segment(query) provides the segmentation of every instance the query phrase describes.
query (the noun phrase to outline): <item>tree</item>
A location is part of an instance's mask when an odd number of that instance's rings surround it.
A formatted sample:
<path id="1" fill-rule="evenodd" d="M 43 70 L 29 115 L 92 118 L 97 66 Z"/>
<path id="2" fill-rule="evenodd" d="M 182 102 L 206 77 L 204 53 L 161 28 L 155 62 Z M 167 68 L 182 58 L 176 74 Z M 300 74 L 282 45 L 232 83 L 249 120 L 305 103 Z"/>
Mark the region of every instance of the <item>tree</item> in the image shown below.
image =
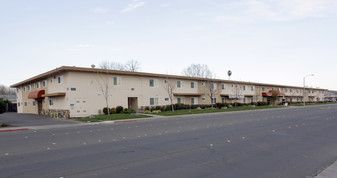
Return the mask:
<path id="1" fill-rule="evenodd" d="M 187 76 L 193 77 L 206 78 L 214 78 L 215 74 L 211 72 L 207 65 L 203 64 L 193 64 L 187 68 L 184 69 L 182 73 L 182 75 Z"/>
<path id="2" fill-rule="evenodd" d="M 104 61 L 99 64 L 99 67 L 102 69 L 119 70 L 124 71 L 132 71 L 134 72 L 139 70 L 140 68 L 140 64 L 137 60 L 133 60 L 133 59 L 124 64 L 116 62 Z"/>
<path id="3" fill-rule="evenodd" d="M 278 100 L 279 96 L 279 91 L 275 90 L 272 90 L 273 106 L 274 105 L 276 105 L 276 101 Z"/>
<path id="4" fill-rule="evenodd" d="M 6 113 L 6 105 L 5 101 L 1 98 L 0 99 L 0 114 L 4 113 L 5 111 Z"/>
<path id="5" fill-rule="evenodd" d="M 171 104 L 171 107 L 173 113 L 174 111 L 173 101 L 174 97 L 174 92 L 176 88 L 176 83 L 174 81 L 170 80 L 166 79 L 168 80 L 165 80 L 163 84 L 165 86 L 163 87 L 168 94 Z"/>
<path id="6" fill-rule="evenodd" d="M 0 95 L 15 95 L 16 93 L 15 89 L 13 89 L 4 85 L 0 85 Z"/>
<path id="7" fill-rule="evenodd" d="M 233 95 L 233 97 L 231 98 L 235 99 L 235 104 L 234 102 L 236 108 L 237 104 L 237 99 L 238 101 L 241 97 L 242 99 L 242 87 L 238 85 L 233 85 L 232 89 Z"/>
<path id="8" fill-rule="evenodd" d="M 134 72 L 139 70 L 140 68 L 140 64 L 137 60 L 133 60 L 133 59 L 129 61 L 128 61 L 125 66 L 126 70 L 128 71 L 132 71 Z"/>
<path id="9" fill-rule="evenodd" d="M 217 87 L 217 83 L 211 80 L 207 80 L 205 83 L 205 91 L 206 95 L 210 98 L 211 103 L 211 107 L 213 110 L 213 98 L 219 94 L 220 92 L 220 91 Z"/>
<path id="10" fill-rule="evenodd" d="M 103 96 L 105 100 L 106 106 L 108 113 L 108 115 L 110 115 L 109 102 L 109 91 L 111 87 L 111 76 L 110 78 L 109 74 L 98 73 L 99 77 L 100 78 L 96 79 L 98 84 L 98 88 L 100 92 Z"/>

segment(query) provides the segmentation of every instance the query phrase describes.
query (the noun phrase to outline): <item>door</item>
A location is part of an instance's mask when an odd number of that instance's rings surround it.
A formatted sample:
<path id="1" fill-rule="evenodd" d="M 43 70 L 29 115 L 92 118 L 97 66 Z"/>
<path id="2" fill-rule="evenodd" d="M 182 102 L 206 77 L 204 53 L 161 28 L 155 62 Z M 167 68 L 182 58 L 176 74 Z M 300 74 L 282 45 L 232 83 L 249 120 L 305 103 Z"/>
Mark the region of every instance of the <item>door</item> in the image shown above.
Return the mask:
<path id="1" fill-rule="evenodd" d="M 37 100 L 38 106 L 38 114 L 41 115 L 42 111 L 42 105 L 43 107 L 42 102 L 42 100 Z"/>
<path id="2" fill-rule="evenodd" d="M 137 113 L 138 111 L 138 98 L 136 97 L 128 97 L 128 109 L 134 109 Z"/>

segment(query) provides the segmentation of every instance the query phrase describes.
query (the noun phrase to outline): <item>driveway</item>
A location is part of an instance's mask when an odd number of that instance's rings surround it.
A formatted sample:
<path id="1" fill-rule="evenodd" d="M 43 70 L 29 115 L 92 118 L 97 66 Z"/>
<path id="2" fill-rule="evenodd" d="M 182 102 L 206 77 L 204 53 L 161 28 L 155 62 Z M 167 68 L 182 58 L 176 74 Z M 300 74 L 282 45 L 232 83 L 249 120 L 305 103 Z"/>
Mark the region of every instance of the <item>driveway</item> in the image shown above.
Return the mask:
<path id="1" fill-rule="evenodd" d="M 69 124 L 80 123 L 77 121 L 73 120 L 69 120 L 57 118 L 53 118 L 46 116 L 31 114 L 21 114 L 10 112 L 6 113 L 0 114 L 0 122 L 5 123 L 9 125 L 18 127 L 33 126 L 55 125 L 64 124 Z"/>

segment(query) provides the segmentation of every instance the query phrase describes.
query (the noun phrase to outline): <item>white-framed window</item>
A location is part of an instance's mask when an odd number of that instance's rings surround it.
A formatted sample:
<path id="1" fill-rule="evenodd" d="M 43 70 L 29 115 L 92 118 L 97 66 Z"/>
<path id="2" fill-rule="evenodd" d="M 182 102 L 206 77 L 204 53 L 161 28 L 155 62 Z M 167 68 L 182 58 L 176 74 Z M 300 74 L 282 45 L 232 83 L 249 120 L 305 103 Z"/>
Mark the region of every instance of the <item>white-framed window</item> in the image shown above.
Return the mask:
<path id="1" fill-rule="evenodd" d="M 245 103 L 247 102 L 247 98 L 245 96 L 243 99 L 244 104 Z"/>
<path id="2" fill-rule="evenodd" d="M 265 91 L 265 87 L 262 87 L 262 91 Z"/>
<path id="3" fill-rule="evenodd" d="M 18 107 L 20 107 L 20 102 L 16 103 L 18 104 Z"/>
<path id="4" fill-rule="evenodd" d="M 183 88 L 184 86 L 184 82 L 182 81 L 177 81 L 177 88 Z"/>
<path id="5" fill-rule="evenodd" d="M 197 104 L 198 104 L 198 98 L 196 97 L 191 97 L 191 103 L 192 105 Z"/>
<path id="6" fill-rule="evenodd" d="M 213 97 L 212 100 L 212 104 L 215 104 L 217 102 L 215 97 Z"/>
<path id="7" fill-rule="evenodd" d="M 205 82 L 202 82 L 202 86 L 205 86 Z"/>
<path id="8" fill-rule="evenodd" d="M 35 87 L 36 85 L 34 82 L 33 84 L 33 88 L 37 88 Z"/>
<path id="9" fill-rule="evenodd" d="M 221 86 L 222 84 L 222 90 L 225 90 L 226 88 L 226 84 L 222 83 Z"/>
<path id="10" fill-rule="evenodd" d="M 197 82 L 191 82 L 191 88 L 197 88 Z"/>
<path id="11" fill-rule="evenodd" d="M 75 108 L 75 104 L 70 104 L 70 109 L 74 109 Z"/>
<path id="12" fill-rule="evenodd" d="M 158 80 L 156 79 L 150 79 L 149 82 L 149 86 L 152 87 L 158 87 Z"/>
<path id="13" fill-rule="evenodd" d="M 25 87 L 24 85 L 23 90 L 26 91 L 27 89 L 26 85 Z"/>
<path id="14" fill-rule="evenodd" d="M 32 90 L 31 89 L 31 85 L 28 85 L 28 91 Z"/>
<path id="15" fill-rule="evenodd" d="M 117 86 L 121 85 L 121 77 L 113 77 L 113 84 L 115 85 L 119 85 Z"/>
<path id="16" fill-rule="evenodd" d="M 285 91 L 288 92 L 288 89 L 286 87 Z"/>
<path id="17" fill-rule="evenodd" d="M 27 106 L 27 102 L 24 102 L 24 106 Z"/>
<path id="18" fill-rule="evenodd" d="M 212 90 L 216 90 L 217 88 L 217 84 L 215 83 L 211 83 L 211 88 Z"/>
<path id="19" fill-rule="evenodd" d="M 245 92 L 246 88 L 246 85 L 243 85 L 243 89 Z"/>
<path id="20" fill-rule="evenodd" d="M 151 106 L 158 105 L 158 98 L 150 98 L 150 104 Z"/>
<path id="21" fill-rule="evenodd" d="M 59 76 L 58 78 L 58 82 L 60 85 L 63 81 L 63 76 Z"/>
<path id="22" fill-rule="evenodd" d="M 228 100 L 224 97 L 222 97 L 222 103 L 226 103 L 226 100 Z"/>
<path id="23" fill-rule="evenodd" d="M 177 103 L 185 104 L 185 98 L 183 97 L 178 97 L 177 99 Z"/>
<path id="24" fill-rule="evenodd" d="M 251 91 L 254 91 L 255 90 L 255 86 L 251 86 Z"/>
<path id="25" fill-rule="evenodd" d="M 36 101 L 33 101 L 32 104 L 35 108 L 36 105 Z"/>
<path id="26" fill-rule="evenodd" d="M 165 101 L 169 101 L 169 98 L 165 98 Z"/>
<path id="27" fill-rule="evenodd" d="M 49 105 L 52 106 L 53 104 L 53 100 L 51 98 L 49 101 Z"/>
<path id="28" fill-rule="evenodd" d="M 37 88 L 40 88 L 41 86 L 40 82 L 37 83 Z"/>
<path id="29" fill-rule="evenodd" d="M 42 87 L 47 87 L 47 80 L 44 80 L 42 84 L 44 86 Z"/>

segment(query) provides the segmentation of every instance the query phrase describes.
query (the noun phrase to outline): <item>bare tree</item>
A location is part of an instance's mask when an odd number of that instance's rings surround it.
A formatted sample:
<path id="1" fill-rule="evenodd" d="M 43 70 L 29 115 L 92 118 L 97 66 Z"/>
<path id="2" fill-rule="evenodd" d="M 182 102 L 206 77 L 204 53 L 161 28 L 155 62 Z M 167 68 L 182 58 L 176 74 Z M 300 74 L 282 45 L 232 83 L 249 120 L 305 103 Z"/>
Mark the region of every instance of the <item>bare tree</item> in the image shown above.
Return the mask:
<path id="1" fill-rule="evenodd" d="M 126 71 L 138 71 L 140 68 L 140 64 L 137 60 L 133 60 L 133 59 L 124 64 L 116 62 L 104 61 L 99 64 L 99 67 L 103 69 L 117 70 Z"/>
<path id="2" fill-rule="evenodd" d="M 164 81 L 163 86 L 165 87 L 163 87 L 167 93 L 169 97 L 171 105 L 172 112 L 174 112 L 173 100 L 174 98 L 174 92 L 176 88 L 176 83 L 174 81 L 170 80 L 169 81 L 168 79 Z"/>
<path id="3" fill-rule="evenodd" d="M 140 64 L 137 60 L 133 60 L 133 59 L 129 61 L 128 61 L 125 66 L 125 69 L 128 71 L 132 71 L 134 72 L 139 70 L 140 68 Z"/>
<path id="4" fill-rule="evenodd" d="M 105 100 L 107 111 L 108 111 L 108 115 L 110 115 L 109 102 L 109 93 L 110 95 L 109 91 L 111 87 L 111 78 L 108 74 L 98 73 L 99 77 L 99 78 L 96 79 L 96 80 L 98 84 L 98 88 L 100 92 L 103 96 Z"/>
<path id="5" fill-rule="evenodd" d="M 207 65 L 203 64 L 193 64 L 187 68 L 184 69 L 182 73 L 182 75 L 187 76 L 193 77 L 206 78 L 214 78 L 215 76 L 215 74 L 211 72 Z"/>
<path id="6" fill-rule="evenodd" d="M 0 85 L 0 95 L 15 95 L 16 93 L 15 89 L 8 87 L 4 85 Z"/>
<path id="7" fill-rule="evenodd" d="M 217 86 L 217 83 L 211 80 L 207 80 L 205 83 L 205 91 L 206 95 L 210 98 L 211 103 L 211 107 L 213 110 L 213 98 L 219 94 L 220 92 L 220 91 Z"/>
<path id="8" fill-rule="evenodd" d="M 232 90 L 233 94 L 232 98 L 235 99 L 235 108 L 237 104 L 237 100 L 241 99 L 243 97 L 242 94 L 242 86 L 238 85 L 234 84 L 236 85 L 233 84 Z"/>

